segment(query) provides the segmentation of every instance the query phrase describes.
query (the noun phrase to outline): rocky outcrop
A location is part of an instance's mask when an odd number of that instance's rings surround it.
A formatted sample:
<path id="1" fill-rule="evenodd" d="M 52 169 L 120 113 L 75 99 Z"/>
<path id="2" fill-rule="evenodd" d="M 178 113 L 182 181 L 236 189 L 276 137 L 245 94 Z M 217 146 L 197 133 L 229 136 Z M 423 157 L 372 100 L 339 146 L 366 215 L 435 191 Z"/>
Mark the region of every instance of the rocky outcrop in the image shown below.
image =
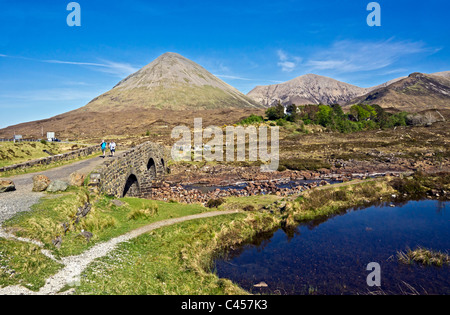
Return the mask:
<path id="1" fill-rule="evenodd" d="M 175 201 L 183 203 L 199 203 L 206 204 L 209 200 L 229 197 L 233 196 L 238 197 L 243 197 L 259 195 L 274 194 L 278 196 L 288 196 L 299 193 L 305 190 L 315 187 L 328 184 L 328 181 L 319 181 L 311 183 L 300 184 L 294 187 L 286 188 L 279 187 L 275 182 L 255 182 L 249 183 L 243 188 L 227 188 L 225 189 L 217 188 L 211 191 L 203 191 L 199 189 L 194 189 L 186 188 L 179 184 L 175 185 L 171 185 L 165 182 L 155 183 L 151 191 L 143 195 L 142 197 L 154 200 L 169 201 Z"/>

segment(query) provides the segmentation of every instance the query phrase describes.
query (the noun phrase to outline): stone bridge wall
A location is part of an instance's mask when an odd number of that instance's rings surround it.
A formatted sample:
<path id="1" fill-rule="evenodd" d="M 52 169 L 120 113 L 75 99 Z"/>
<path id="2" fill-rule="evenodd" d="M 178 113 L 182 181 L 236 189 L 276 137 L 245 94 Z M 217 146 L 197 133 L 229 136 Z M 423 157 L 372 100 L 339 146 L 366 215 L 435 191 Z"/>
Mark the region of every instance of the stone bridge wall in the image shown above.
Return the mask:
<path id="1" fill-rule="evenodd" d="M 131 149 L 123 153 L 111 160 L 107 160 L 104 164 L 91 173 L 90 186 L 97 187 L 98 191 L 102 193 L 120 198 L 126 196 L 139 197 L 151 191 L 152 183 L 156 180 L 161 179 L 167 172 L 167 163 L 170 157 L 168 152 L 163 146 L 150 142 L 146 142 Z"/>

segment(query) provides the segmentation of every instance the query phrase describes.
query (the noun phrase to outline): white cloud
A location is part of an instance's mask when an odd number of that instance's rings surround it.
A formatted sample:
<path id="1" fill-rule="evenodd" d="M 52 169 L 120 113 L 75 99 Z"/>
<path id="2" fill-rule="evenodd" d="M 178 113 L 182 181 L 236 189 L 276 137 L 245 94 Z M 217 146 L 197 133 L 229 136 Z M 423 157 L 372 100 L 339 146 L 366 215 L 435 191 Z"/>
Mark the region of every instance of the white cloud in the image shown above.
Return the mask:
<path id="1" fill-rule="evenodd" d="M 278 57 L 279 59 L 278 66 L 281 67 L 282 71 L 287 72 L 291 72 L 297 68 L 298 64 L 302 62 L 302 57 L 292 56 L 289 55 L 281 49 L 277 51 Z"/>
<path id="2" fill-rule="evenodd" d="M 127 63 L 122 63 L 105 60 L 102 60 L 102 63 L 80 62 L 69 61 L 55 60 L 41 60 L 41 62 L 60 64 L 76 65 L 94 67 L 95 70 L 116 75 L 122 78 L 131 74 L 139 70 L 139 68 L 134 67 Z"/>
<path id="3" fill-rule="evenodd" d="M 139 70 L 139 68 L 133 66 L 127 63 L 123 63 L 106 60 L 99 60 L 101 61 L 96 63 L 94 62 L 75 61 L 55 60 L 44 60 L 25 57 L 19 56 L 11 56 L 0 54 L 0 57 L 28 60 L 33 61 L 54 64 L 59 64 L 81 66 L 86 66 L 96 71 L 112 74 L 121 78 L 125 77 Z"/>
<path id="4" fill-rule="evenodd" d="M 287 54 L 284 51 L 280 50 L 278 50 L 277 53 L 279 57 L 279 60 L 282 61 L 286 61 L 288 57 L 287 58 Z"/>
<path id="5" fill-rule="evenodd" d="M 315 57 L 310 59 L 306 62 L 306 66 L 313 70 L 332 70 L 338 72 L 350 72 L 367 71 L 383 69 L 393 65 L 402 58 L 410 55 L 422 53 L 433 53 L 437 51 L 427 47 L 421 42 L 394 41 L 393 38 L 385 41 L 373 42 L 354 41 L 346 40 L 334 42 L 332 46 L 322 51 L 315 53 Z"/>
<path id="6" fill-rule="evenodd" d="M 253 81 L 253 79 L 245 78 L 236 76 L 228 75 L 214 74 L 216 77 L 228 79 L 239 80 L 249 81 Z"/>

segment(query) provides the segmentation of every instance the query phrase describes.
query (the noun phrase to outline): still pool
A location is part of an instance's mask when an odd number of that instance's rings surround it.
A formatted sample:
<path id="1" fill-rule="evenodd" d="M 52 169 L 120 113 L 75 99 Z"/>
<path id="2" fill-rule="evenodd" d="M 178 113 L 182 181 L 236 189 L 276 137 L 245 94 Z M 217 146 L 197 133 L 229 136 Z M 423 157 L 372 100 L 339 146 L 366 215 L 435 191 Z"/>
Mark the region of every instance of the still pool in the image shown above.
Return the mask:
<path id="1" fill-rule="evenodd" d="M 397 259 L 398 251 L 405 251 L 409 248 L 414 249 L 419 246 L 435 251 L 440 251 L 448 254 L 450 247 L 450 214 L 448 210 L 449 202 L 442 202 L 434 200 L 422 200 L 405 202 L 394 207 L 385 204 L 357 210 L 353 209 L 324 221 L 314 221 L 299 225 L 294 231 L 287 233 L 281 229 L 258 237 L 253 243 L 243 245 L 238 249 L 227 253 L 226 257 L 215 262 L 215 271 L 219 277 L 230 279 L 248 291 L 257 294 L 373 294 L 450 294 L 450 267 L 425 267 L 417 264 L 407 265 L 400 263 Z M 381 268 L 381 287 L 369 287 L 366 280 L 371 272 L 365 269 L 370 262 L 377 262 Z M 262 282 L 268 286 L 254 287 Z"/>

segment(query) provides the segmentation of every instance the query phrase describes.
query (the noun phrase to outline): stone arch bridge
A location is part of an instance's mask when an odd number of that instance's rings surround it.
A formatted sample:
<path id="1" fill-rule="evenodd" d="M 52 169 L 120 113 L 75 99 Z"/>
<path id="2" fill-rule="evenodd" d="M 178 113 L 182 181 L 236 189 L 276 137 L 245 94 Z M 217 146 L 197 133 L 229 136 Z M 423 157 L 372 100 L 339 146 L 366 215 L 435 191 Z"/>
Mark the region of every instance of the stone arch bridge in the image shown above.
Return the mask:
<path id="1" fill-rule="evenodd" d="M 97 190 L 102 193 L 120 198 L 125 196 L 134 197 L 139 197 L 151 192 L 152 186 L 154 181 L 159 180 L 168 172 L 167 163 L 169 159 L 168 151 L 161 145 L 150 142 L 146 142 L 118 155 L 110 160 L 105 161 L 102 165 L 93 171 L 90 176 L 89 188 Z"/>

